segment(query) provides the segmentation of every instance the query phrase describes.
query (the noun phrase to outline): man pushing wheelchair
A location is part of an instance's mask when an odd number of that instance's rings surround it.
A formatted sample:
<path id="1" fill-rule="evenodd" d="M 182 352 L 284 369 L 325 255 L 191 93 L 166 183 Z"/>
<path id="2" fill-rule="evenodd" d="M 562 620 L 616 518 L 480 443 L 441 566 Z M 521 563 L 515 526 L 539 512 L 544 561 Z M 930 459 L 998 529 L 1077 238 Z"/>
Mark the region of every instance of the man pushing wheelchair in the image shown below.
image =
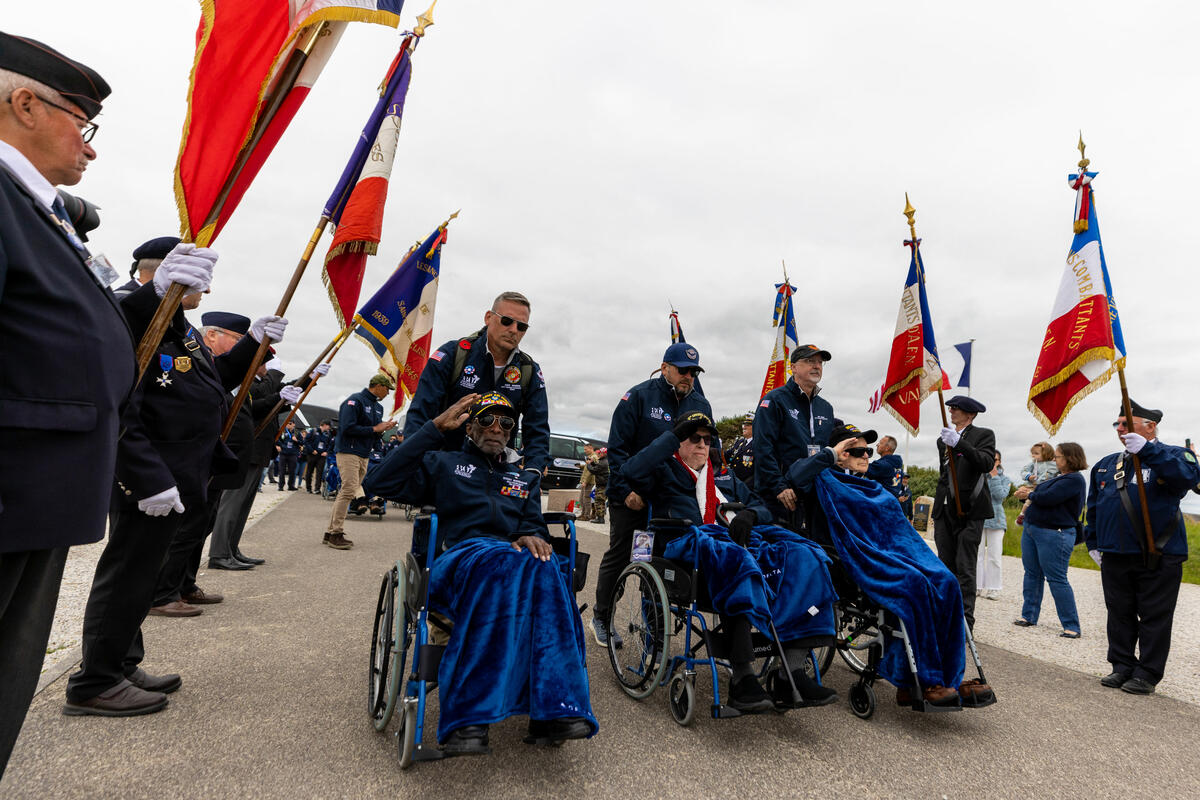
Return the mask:
<path id="1" fill-rule="evenodd" d="M 506 396 L 494 392 L 463 397 L 392 450 L 363 483 L 368 494 L 419 506 L 437 507 L 436 557 L 430 574 L 429 609 L 454 623 L 436 674 L 441 697 L 438 739 L 446 755 L 488 753 L 488 726 L 515 715 L 530 715 L 527 744 L 550 744 L 593 736 L 598 728 L 590 704 L 581 621 L 561 558 L 554 554 L 541 512 L 539 473 L 519 467 L 519 455 L 507 447 L 518 413 Z M 446 434 L 465 425 L 463 449 L 452 453 L 440 450 Z"/>

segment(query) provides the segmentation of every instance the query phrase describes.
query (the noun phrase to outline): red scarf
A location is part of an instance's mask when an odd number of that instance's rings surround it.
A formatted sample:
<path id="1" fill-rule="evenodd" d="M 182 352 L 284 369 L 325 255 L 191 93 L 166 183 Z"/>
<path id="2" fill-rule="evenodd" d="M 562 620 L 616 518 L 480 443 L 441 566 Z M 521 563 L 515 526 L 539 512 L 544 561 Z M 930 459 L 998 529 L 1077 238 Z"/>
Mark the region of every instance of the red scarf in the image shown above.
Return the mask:
<path id="1" fill-rule="evenodd" d="M 703 513 L 703 524 L 714 524 L 716 520 L 716 513 L 718 502 L 711 463 L 705 471 L 706 484 L 705 489 L 705 507 Z M 674 458 L 687 472 L 694 482 L 698 480 L 699 474 L 685 463 L 676 451 Z"/>

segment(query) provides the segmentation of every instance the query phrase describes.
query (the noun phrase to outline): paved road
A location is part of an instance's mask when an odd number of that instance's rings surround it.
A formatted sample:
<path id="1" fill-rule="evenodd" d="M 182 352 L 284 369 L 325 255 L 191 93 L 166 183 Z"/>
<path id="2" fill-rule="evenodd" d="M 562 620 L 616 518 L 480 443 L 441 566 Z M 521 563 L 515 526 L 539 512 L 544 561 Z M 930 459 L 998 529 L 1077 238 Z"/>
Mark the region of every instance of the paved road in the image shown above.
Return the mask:
<path id="1" fill-rule="evenodd" d="M 891 691 L 881 686 L 881 708 L 870 722 L 856 719 L 843 704 L 787 714 L 726 720 L 698 719 L 686 730 L 672 723 L 661 691 L 642 703 L 629 700 L 616 686 L 601 650 L 589 647 L 592 693 L 602 732 L 594 739 L 543 752 L 521 744 L 525 721 L 515 718 L 493 728 L 493 756 L 420 764 L 402 773 L 395 762 L 395 738 L 373 732 L 364 710 L 367 649 L 379 574 L 407 545 L 409 528 L 394 511 L 384 521 L 351 520 L 347 531 L 357 546 L 350 552 L 332 551 L 319 543 L 329 506 L 317 497 L 295 495 L 253 529 L 253 551 L 270 562 L 249 573 L 207 573 L 202 585 L 225 592 L 228 601 L 191 620 L 150 619 L 145 630 L 151 672 L 181 671 L 185 682 L 164 713 L 129 719 L 67 718 L 60 715 L 64 679 L 52 684 L 36 698 L 0 790 L 4 798 L 84 797 L 497 798 L 537 796 L 607 798 L 764 796 L 769 797 L 1200 797 L 1200 708 L 1162 696 L 1138 698 L 1102 688 L 1090 676 L 984 646 L 985 667 L 1001 701 L 987 710 L 919 715 L 890 704 Z M 598 555 L 607 539 L 597 527 L 581 525 L 583 547 Z M 843 691 L 852 677 L 840 664 L 828 679 Z"/>

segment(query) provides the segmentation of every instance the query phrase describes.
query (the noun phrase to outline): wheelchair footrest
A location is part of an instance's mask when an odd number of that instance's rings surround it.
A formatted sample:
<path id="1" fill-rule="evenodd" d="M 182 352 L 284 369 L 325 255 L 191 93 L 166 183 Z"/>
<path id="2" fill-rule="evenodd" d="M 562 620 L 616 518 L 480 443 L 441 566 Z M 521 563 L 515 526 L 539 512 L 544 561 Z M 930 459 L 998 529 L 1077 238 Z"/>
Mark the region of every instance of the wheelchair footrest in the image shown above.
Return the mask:
<path id="1" fill-rule="evenodd" d="M 714 719 L 719 719 L 739 717 L 743 715 L 742 712 L 730 706 L 713 704 L 711 707 L 711 714 Z"/>
<path id="2" fill-rule="evenodd" d="M 415 746 L 413 757 L 413 761 L 425 761 L 440 760 L 448 756 L 443 751 L 436 747 L 423 743 Z"/>
<path id="3" fill-rule="evenodd" d="M 962 711 L 961 698 L 958 705 L 953 705 L 945 706 L 935 705 L 922 699 L 915 699 L 911 705 L 912 711 L 927 713 L 954 712 Z"/>
<path id="4" fill-rule="evenodd" d="M 995 704 L 997 700 L 994 690 L 991 694 L 979 699 L 972 698 L 962 700 L 962 707 L 975 709 L 982 708 Z"/>

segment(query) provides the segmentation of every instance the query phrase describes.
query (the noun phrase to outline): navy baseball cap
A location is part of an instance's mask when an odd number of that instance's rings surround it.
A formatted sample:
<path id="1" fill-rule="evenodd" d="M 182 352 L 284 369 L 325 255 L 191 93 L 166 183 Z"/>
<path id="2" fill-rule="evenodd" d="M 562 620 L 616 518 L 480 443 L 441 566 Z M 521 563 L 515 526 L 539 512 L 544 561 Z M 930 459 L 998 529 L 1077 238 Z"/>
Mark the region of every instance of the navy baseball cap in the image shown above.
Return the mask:
<path id="1" fill-rule="evenodd" d="M 814 355 L 820 355 L 823 361 L 827 361 L 831 360 L 831 355 L 828 351 L 824 350 L 813 344 L 800 345 L 793 350 L 790 356 L 790 362 L 794 364 L 799 360 L 808 358 Z"/>
<path id="2" fill-rule="evenodd" d="M 83 64 L 67 57 L 51 47 L 33 39 L 0 32 L 0 68 L 26 76 L 48 86 L 81 109 L 89 120 L 101 112 L 102 101 L 111 93 L 110 87 L 97 72 Z"/>
<path id="3" fill-rule="evenodd" d="M 251 320 L 246 316 L 230 312 L 212 311 L 202 314 L 201 321 L 203 326 L 221 328 L 244 336 L 248 333 Z"/>
<path id="4" fill-rule="evenodd" d="M 982 413 L 986 411 L 986 407 L 978 401 L 970 397 L 958 395 L 946 401 L 945 405 L 950 408 L 957 408 L 967 413 L 976 414 Z"/>
<path id="5" fill-rule="evenodd" d="M 663 362 L 670 364 L 678 368 L 697 368 L 704 371 L 699 364 L 698 352 L 694 346 L 685 342 L 679 342 L 668 347 L 663 356 Z"/>
<path id="6" fill-rule="evenodd" d="M 844 424 L 836 427 L 831 431 L 829 445 L 833 446 L 844 440 L 859 438 L 864 439 L 868 444 L 876 442 L 877 434 L 874 430 L 863 431 L 851 424 Z"/>

